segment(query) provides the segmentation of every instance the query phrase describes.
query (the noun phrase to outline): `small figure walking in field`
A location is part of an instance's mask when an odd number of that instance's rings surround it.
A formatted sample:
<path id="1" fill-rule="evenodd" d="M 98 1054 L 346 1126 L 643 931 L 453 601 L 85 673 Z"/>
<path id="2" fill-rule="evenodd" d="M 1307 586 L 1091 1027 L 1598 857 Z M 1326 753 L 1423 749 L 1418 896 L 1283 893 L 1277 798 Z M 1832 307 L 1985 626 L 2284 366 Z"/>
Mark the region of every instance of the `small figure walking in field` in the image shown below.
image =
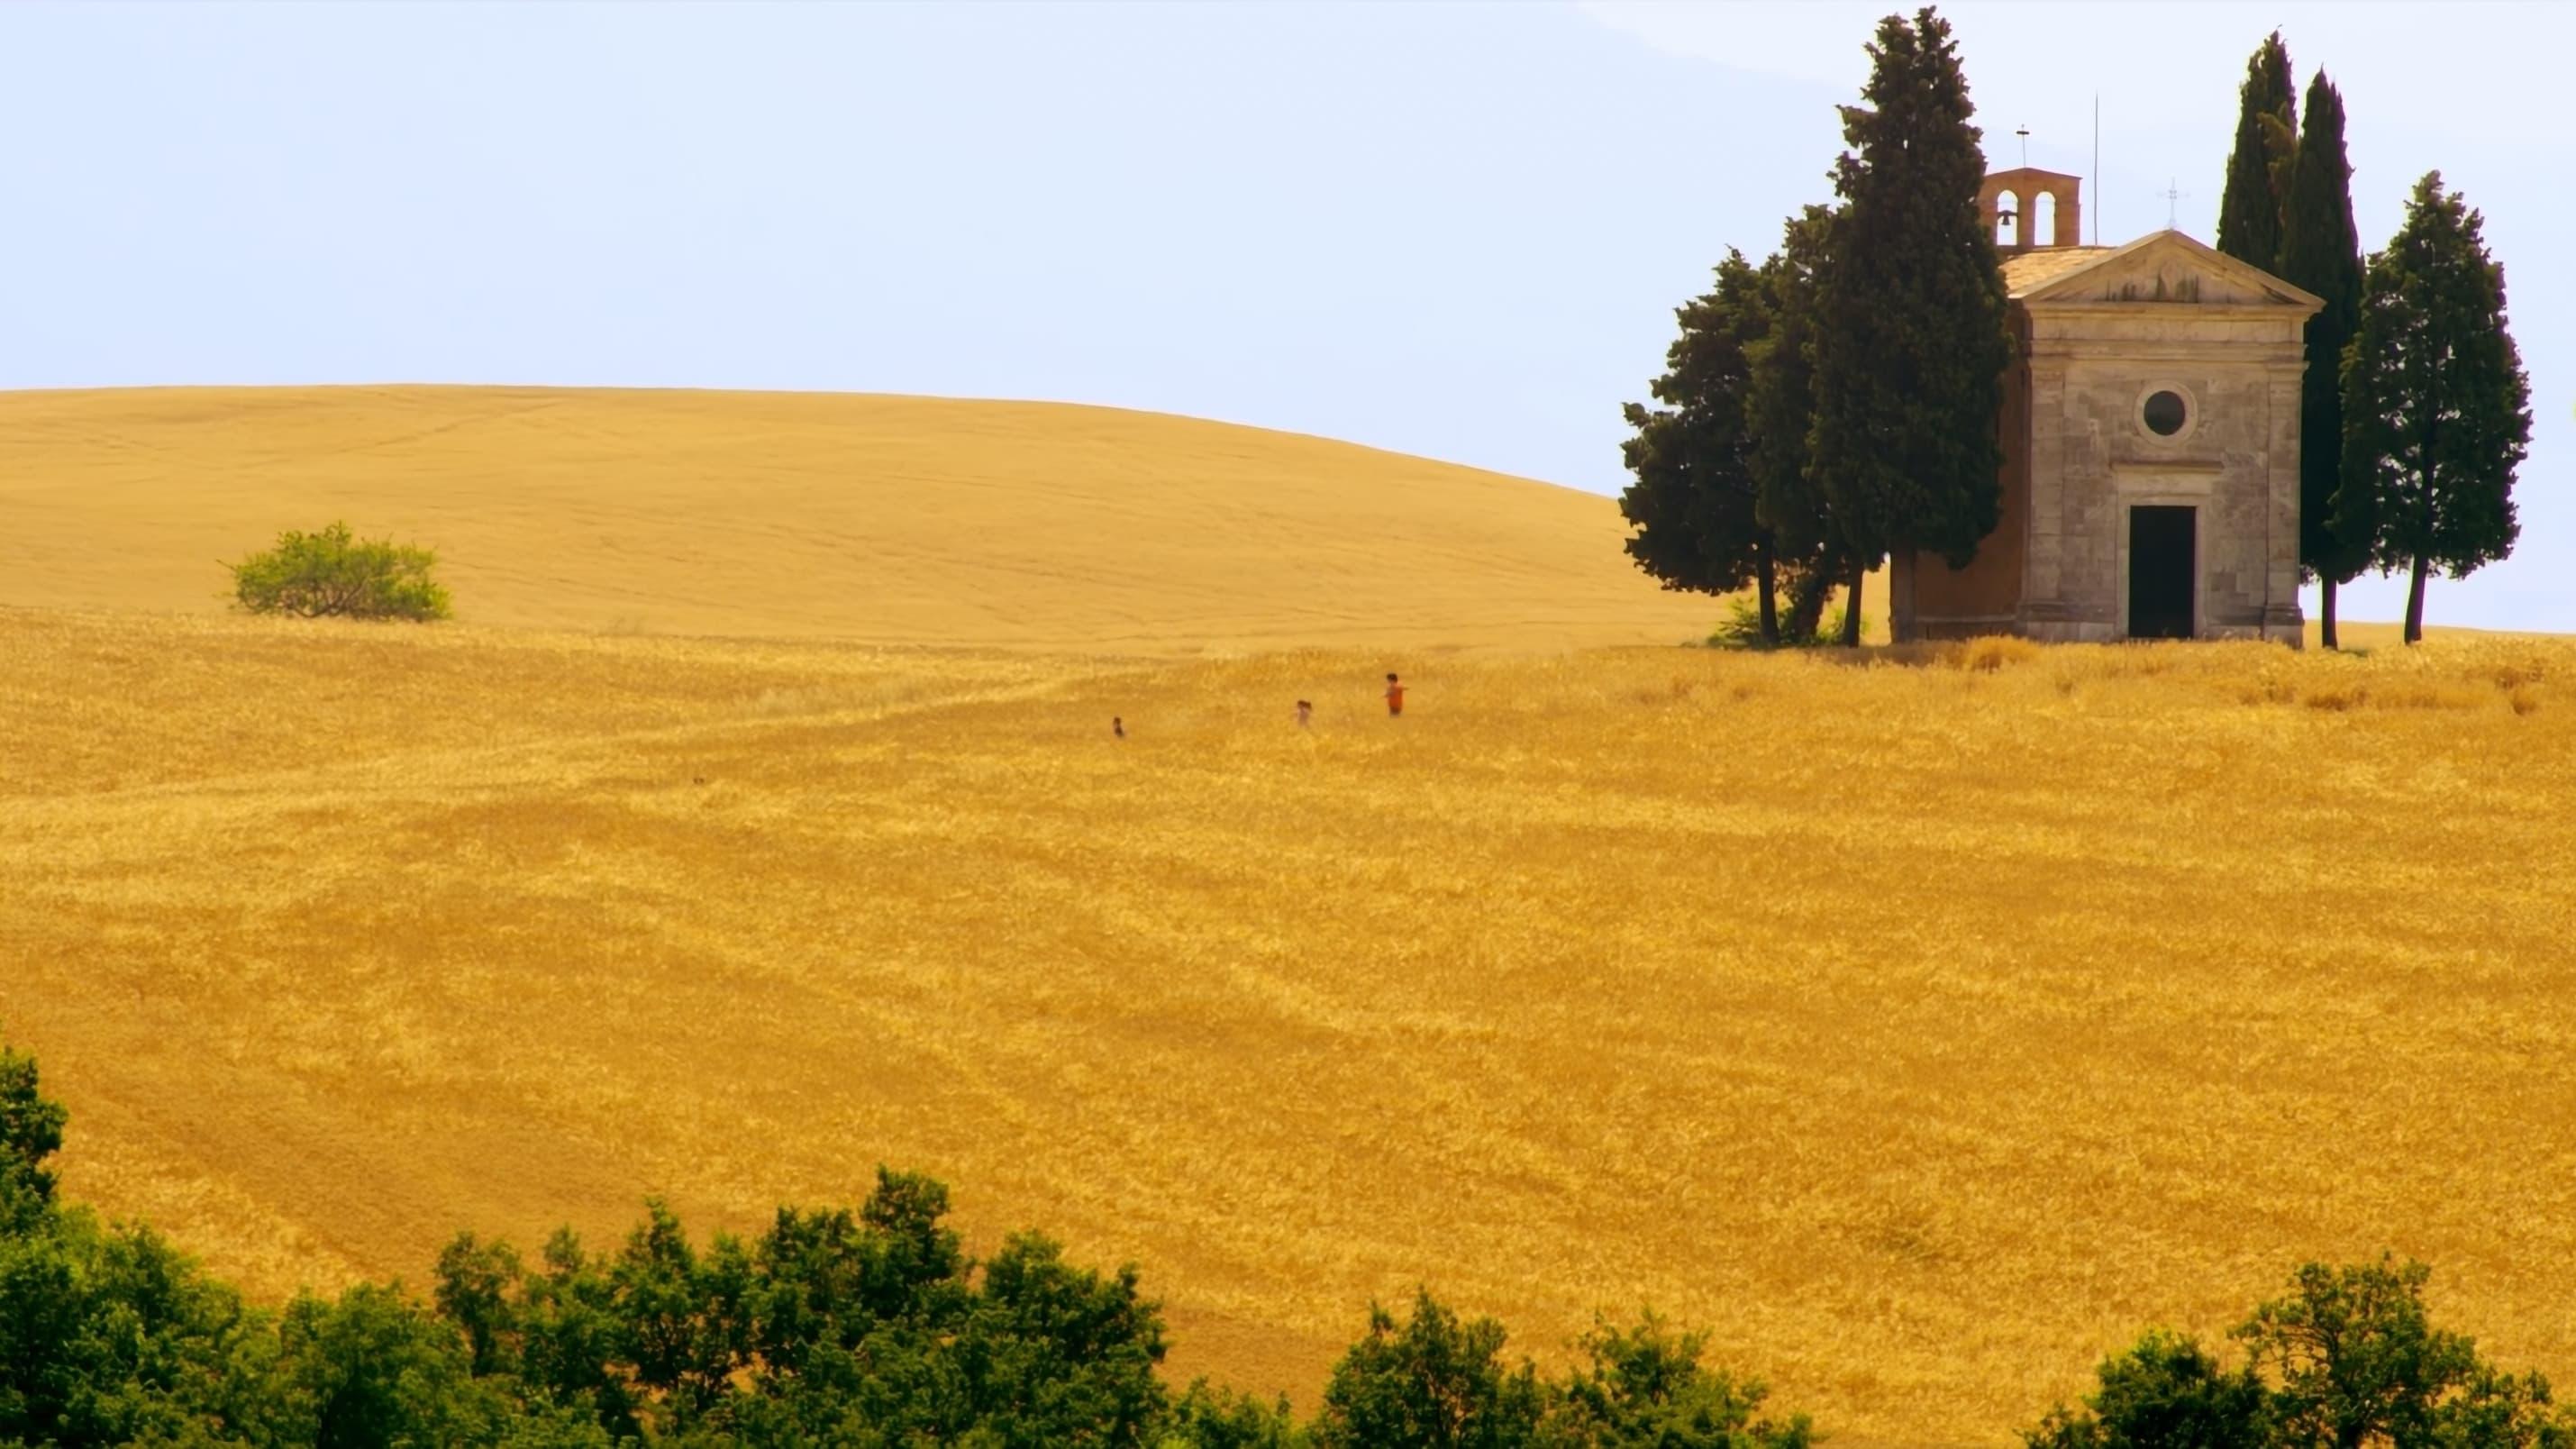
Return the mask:
<path id="1" fill-rule="evenodd" d="M 1387 685 L 1384 693 L 1390 718 L 1400 717 L 1403 711 L 1405 690 L 1396 673 L 1390 672 L 1386 675 Z"/>
<path id="2" fill-rule="evenodd" d="M 1117 738 L 1123 740 L 1126 736 L 1121 717 L 1113 716 L 1113 735 Z"/>
<path id="3" fill-rule="evenodd" d="M 1296 702 L 1296 723 L 1300 729 L 1310 728 L 1311 706 L 1310 701 L 1301 699 Z"/>

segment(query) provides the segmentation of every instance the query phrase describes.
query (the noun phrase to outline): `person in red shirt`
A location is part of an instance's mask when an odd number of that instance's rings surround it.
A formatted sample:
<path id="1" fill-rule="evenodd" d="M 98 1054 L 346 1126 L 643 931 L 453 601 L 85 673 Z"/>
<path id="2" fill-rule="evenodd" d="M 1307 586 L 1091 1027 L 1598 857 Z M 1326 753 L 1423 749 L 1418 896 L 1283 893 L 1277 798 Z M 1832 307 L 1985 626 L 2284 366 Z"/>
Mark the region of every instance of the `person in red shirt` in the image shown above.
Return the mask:
<path id="1" fill-rule="evenodd" d="M 1387 684 L 1385 696 L 1390 717 L 1400 717 L 1403 711 L 1405 690 L 1396 673 L 1391 672 L 1386 675 Z"/>

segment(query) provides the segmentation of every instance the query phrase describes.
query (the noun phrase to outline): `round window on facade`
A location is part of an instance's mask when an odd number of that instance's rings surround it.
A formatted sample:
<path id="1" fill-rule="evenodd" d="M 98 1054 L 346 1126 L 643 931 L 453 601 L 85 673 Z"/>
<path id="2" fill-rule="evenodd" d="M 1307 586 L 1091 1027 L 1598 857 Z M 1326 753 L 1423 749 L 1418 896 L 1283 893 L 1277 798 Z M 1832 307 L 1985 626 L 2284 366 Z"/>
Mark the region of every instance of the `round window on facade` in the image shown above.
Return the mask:
<path id="1" fill-rule="evenodd" d="M 2182 430 L 2188 420 L 2187 404 L 2182 394 L 2170 389 L 2155 391 L 2145 399 L 2140 417 L 2145 427 L 2159 437 L 2172 437 Z"/>

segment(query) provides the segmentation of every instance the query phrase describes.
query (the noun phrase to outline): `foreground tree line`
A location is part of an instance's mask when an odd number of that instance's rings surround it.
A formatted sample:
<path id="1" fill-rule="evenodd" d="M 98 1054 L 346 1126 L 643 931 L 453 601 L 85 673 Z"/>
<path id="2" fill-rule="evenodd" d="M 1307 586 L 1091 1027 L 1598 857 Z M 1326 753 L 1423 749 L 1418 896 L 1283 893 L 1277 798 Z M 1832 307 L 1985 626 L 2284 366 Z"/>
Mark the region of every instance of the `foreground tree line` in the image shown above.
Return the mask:
<path id="1" fill-rule="evenodd" d="M 978 1263 L 944 1224 L 946 1191 L 930 1178 L 884 1171 L 860 1209 L 784 1210 L 752 1241 L 718 1233 L 702 1246 L 658 1203 L 615 1250 L 595 1253 L 561 1229 L 530 1264 L 508 1245 L 461 1234 L 440 1254 L 427 1302 L 394 1285 L 361 1284 L 331 1299 L 304 1293 L 277 1312 L 250 1305 L 141 1224 L 109 1224 L 59 1201 L 46 1161 L 60 1146 L 66 1113 L 42 1095 L 32 1059 L 0 1048 L 0 1445 L 324 1446 L 333 1449 L 445 1446 L 582 1449 L 613 1445 L 1177 1449 L 1806 1449 L 1820 1440 L 1805 1416 L 1767 1414 L 1764 1385 L 1707 1366 L 1703 1338 L 1649 1315 L 1585 1335 L 1562 1373 L 1507 1358 L 1505 1329 L 1490 1319 L 1465 1319 L 1423 1292 L 1402 1317 L 1375 1306 L 1306 1421 L 1288 1405 L 1196 1382 L 1176 1394 L 1160 1378 L 1165 1326 L 1130 1267 L 1106 1275 L 1067 1263 L 1053 1241 L 1024 1232 Z M 2233 1333 L 2245 1355 L 2233 1368 L 2188 1337 L 2157 1331 L 2103 1364 L 2082 1406 L 2057 1408 L 2022 1436 L 2029 1449 L 2566 1449 L 2576 1429 L 2539 1374 L 2505 1374 L 2425 1316 L 2420 1264 L 2306 1268 Z"/>
<path id="2" fill-rule="evenodd" d="M 305 1293 L 277 1312 L 252 1306 L 141 1224 L 109 1224 L 60 1202 L 46 1161 L 61 1145 L 65 1111 L 42 1095 L 32 1059 L 0 1049 L 0 1445 L 500 1446 L 551 1449 L 614 1445 L 1178 1449 L 1351 1449 L 1411 1446 L 1722 1449 L 1803 1449 L 1813 1439 L 1804 1417 L 1766 1418 L 1762 1385 L 1705 1366 L 1701 1338 L 1653 1318 L 1595 1329 L 1562 1374 L 1505 1358 L 1505 1330 L 1419 1295 L 1402 1317 L 1377 1308 L 1338 1365 L 1315 1415 L 1199 1382 L 1175 1394 L 1157 1372 L 1167 1348 L 1162 1314 L 1129 1267 L 1107 1275 L 1074 1265 L 1042 1234 L 1017 1234 L 980 1263 L 963 1252 L 938 1182 L 883 1170 L 859 1209 L 782 1210 L 758 1237 L 696 1240 L 658 1203 L 614 1250 L 597 1251 L 559 1230 L 530 1263 L 508 1245 L 460 1235 L 440 1255 L 426 1302 L 395 1285 L 360 1284 L 331 1299 Z"/>
<path id="3" fill-rule="evenodd" d="M 1822 610 L 1837 585 L 1846 591 L 1839 643 L 1859 643 L 1858 579 L 1895 550 L 1923 551 L 1964 567 L 2001 517 L 1998 411 L 2012 348 L 1999 252 L 1976 207 L 1987 165 L 1950 25 L 1931 8 L 1879 22 L 1861 104 L 1841 108 L 1848 147 L 1831 169 L 1836 201 L 1789 218 L 1780 248 L 1757 266 L 1729 247 L 1710 291 L 1677 308 L 1680 331 L 1649 391 L 1658 406 L 1624 404 L 1628 553 L 1666 588 L 1720 594 L 1754 589 L 1754 610 L 1731 633 L 1759 646 L 1818 643 Z M 2368 569 L 2410 574 L 2405 640 L 2420 641 L 2426 578 L 2436 570 L 2456 579 L 2509 554 L 2519 534 L 2512 489 L 2530 437 L 2529 383 L 2507 326 L 2503 271 L 2485 247 L 2482 217 L 2430 172 L 2416 184 L 2397 235 L 2364 265 L 2353 217 L 2341 95 L 2322 72 L 2312 78 L 2301 128 L 2287 49 L 2276 31 L 2248 62 L 2216 247 L 2318 295 L 2326 306 L 2307 323 L 2302 419 L 2301 566 L 2321 584 L 2323 643 L 2336 648 L 2336 588 Z"/>

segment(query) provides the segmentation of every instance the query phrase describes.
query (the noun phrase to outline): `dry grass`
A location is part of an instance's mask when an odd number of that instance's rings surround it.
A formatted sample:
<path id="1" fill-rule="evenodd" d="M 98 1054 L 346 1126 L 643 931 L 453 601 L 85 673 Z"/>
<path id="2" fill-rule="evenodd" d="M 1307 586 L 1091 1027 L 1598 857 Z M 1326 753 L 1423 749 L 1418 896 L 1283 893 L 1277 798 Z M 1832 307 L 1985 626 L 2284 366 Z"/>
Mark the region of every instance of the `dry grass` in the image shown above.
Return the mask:
<path id="1" fill-rule="evenodd" d="M 1308 436 L 1161 415 L 1062 405 L 846 395 L 407 387 L 135 390 L 0 394 L 0 604 L 218 612 L 226 578 L 215 564 L 330 519 L 438 547 L 462 622 L 611 633 L 860 638 L 889 643 L 1144 653 L 1311 645 L 1560 647 L 1696 639 L 1723 615 L 1705 600 L 1660 592 L 1619 554 L 1626 530 L 1609 499 Z"/>
<path id="2" fill-rule="evenodd" d="M 1942 651 L 1941 657 L 1954 667 L 1979 672 L 1996 672 L 2009 666 L 2025 664 L 2041 657 L 2044 652 L 2040 645 L 2029 640 L 2008 636 L 1987 636 L 1964 641 Z"/>
<path id="3" fill-rule="evenodd" d="M 0 1015 L 76 1111 L 70 1191 L 155 1220 L 266 1292 L 362 1272 L 412 1275 L 457 1226 L 534 1238 L 558 1219 L 608 1231 L 657 1190 L 697 1218 L 746 1225 L 775 1201 L 855 1198 L 881 1158 L 947 1176 L 973 1232 L 1047 1224 L 1090 1260 L 1139 1259 L 1178 1323 L 1177 1368 L 1310 1394 L 1369 1299 L 1424 1282 L 1552 1351 L 1601 1308 L 1649 1302 L 1690 1321 L 1852 1444 L 2001 1443 L 2140 1324 L 2221 1327 L 2302 1258 L 2414 1253 L 2437 1264 L 2438 1310 L 2503 1361 L 2576 1376 L 2563 1262 L 2576 1253 L 2576 876 L 2566 869 L 2576 766 L 2576 644 L 2462 639 L 2353 659 L 2242 645 L 1878 652 L 1873 663 L 1648 649 L 1524 659 L 1390 651 L 1149 662 L 0 611 Z M 1407 719 L 1384 720 L 1371 681 L 1395 667 L 1414 685 Z"/>

